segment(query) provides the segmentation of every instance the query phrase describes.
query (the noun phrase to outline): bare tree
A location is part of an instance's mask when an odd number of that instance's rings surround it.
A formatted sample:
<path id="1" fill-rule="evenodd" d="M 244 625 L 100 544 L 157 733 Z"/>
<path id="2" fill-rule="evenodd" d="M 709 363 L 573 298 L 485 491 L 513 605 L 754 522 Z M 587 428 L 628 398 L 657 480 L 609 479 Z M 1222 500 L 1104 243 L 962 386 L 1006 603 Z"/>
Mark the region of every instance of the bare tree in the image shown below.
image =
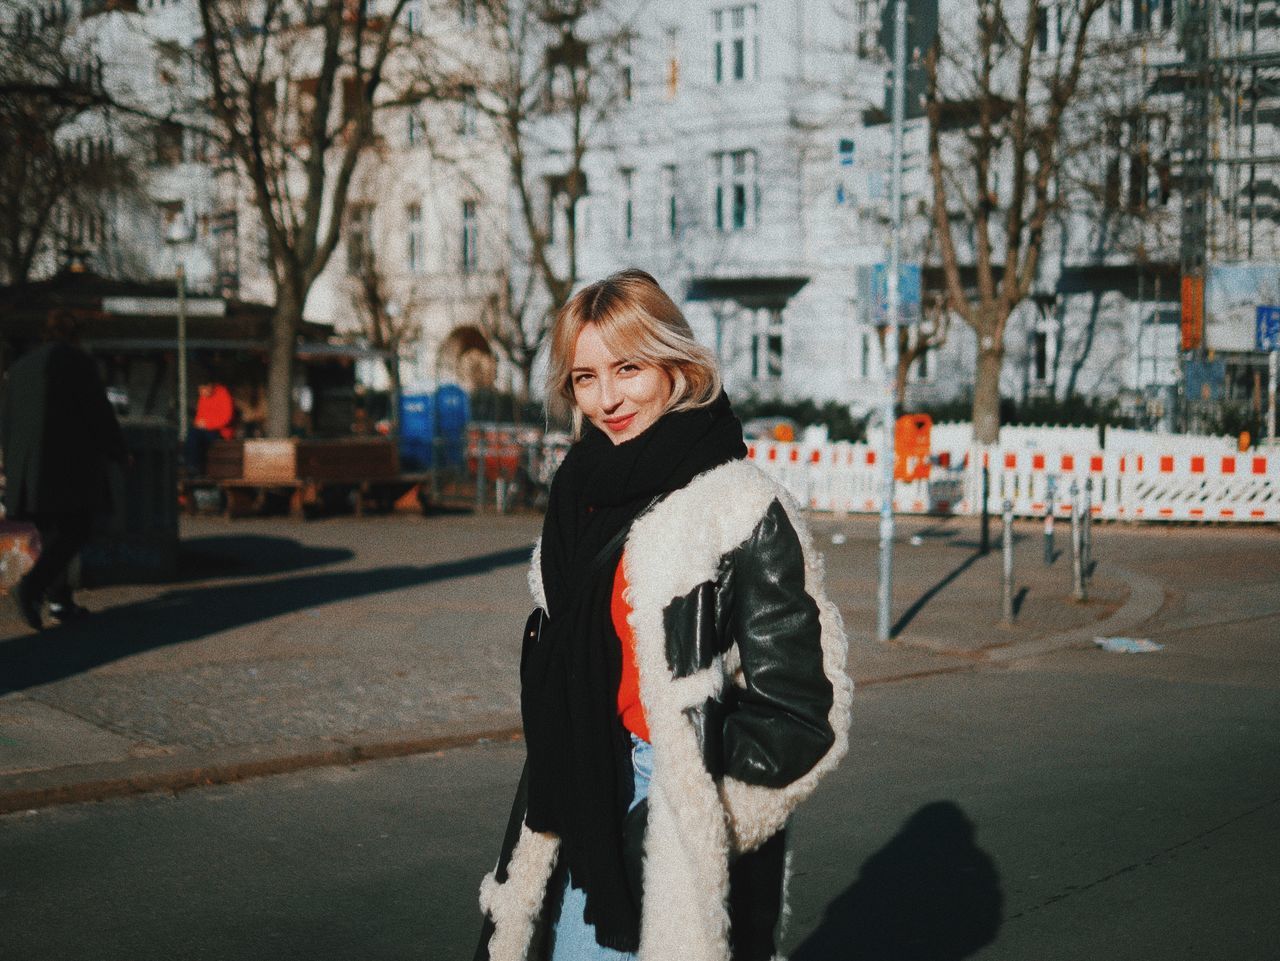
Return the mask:
<path id="1" fill-rule="evenodd" d="M 60 255 L 64 247 L 103 242 L 106 224 L 101 205 L 107 194 L 123 192 L 136 182 L 136 163 L 127 151 L 117 150 L 117 139 L 128 136 L 120 121 L 141 113 L 108 92 L 103 83 L 103 65 L 89 42 L 71 40 L 71 22 L 58 7 L 34 9 L 28 4 L 5 2 L 0 10 L 0 272 L 7 283 L 18 287 L 28 282 L 41 255 Z"/>
<path id="2" fill-rule="evenodd" d="M 585 162 L 619 99 L 629 95 L 620 56 L 629 41 L 629 31 L 607 21 L 602 0 L 490 0 L 479 15 L 492 59 L 459 63 L 447 81 L 423 95 L 433 99 L 470 98 L 475 108 L 489 117 L 507 167 L 515 223 L 511 224 L 511 259 L 502 272 L 497 291 L 488 298 L 480 323 L 485 336 L 520 373 L 519 398 L 527 400 L 535 360 L 542 348 L 556 312 L 568 299 L 579 281 L 579 202 L 589 194 Z"/>
<path id="3" fill-rule="evenodd" d="M 357 163 L 375 136 L 374 112 L 396 97 L 383 89 L 403 47 L 399 22 L 407 0 L 385 0 L 378 4 L 356 0 L 199 0 L 212 113 L 247 185 L 266 238 L 275 297 L 269 365 L 267 435 L 285 437 L 289 431 L 293 353 L 308 293 L 330 259 L 338 241 Z"/>
<path id="4" fill-rule="evenodd" d="M 1004 0 L 979 0 L 971 42 L 944 34 L 925 55 L 926 113 L 929 123 L 929 163 L 933 194 L 933 220 L 945 274 L 947 306 L 975 331 L 979 342 L 973 404 L 974 439 L 980 443 L 994 443 L 998 437 L 1000 376 L 1005 354 L 1004 331 L 1015 308 L 1029 296 L 1037 277 L 1048 224 L 1062 198 L 1054 194 L 1055 176 L 1067 147 L 1068 121 L 1081 86 L 1081 77 L 1090 49 L 1090 27 L 1106 0 L 1087 0 L 1046 5 L 1039 0 L 1024 0 L 1015 11 L 1006 11 Z M 972 223 L 972 280 L 968 282 L 956 236 L 956 218 Z"/>
<path id="5" fill-rule="evenodd" d="M 363 250 L 355 277 L 356 283 L 351 295 L 352 305 L 360 321 L 360 332 L 369 347 L 382 352 L 394 402 L 398 402 L 402 387 L 399 361 L 401 349 L 417 341 L 421 331 L 415 316 L 417 305 L 412 287 L 406 301 L 400 302 L 392 292 L 385 272 L 381 269 L 370 245 Z M 392 419 L 398 419 L 398 410 L 393 406 Z"/>

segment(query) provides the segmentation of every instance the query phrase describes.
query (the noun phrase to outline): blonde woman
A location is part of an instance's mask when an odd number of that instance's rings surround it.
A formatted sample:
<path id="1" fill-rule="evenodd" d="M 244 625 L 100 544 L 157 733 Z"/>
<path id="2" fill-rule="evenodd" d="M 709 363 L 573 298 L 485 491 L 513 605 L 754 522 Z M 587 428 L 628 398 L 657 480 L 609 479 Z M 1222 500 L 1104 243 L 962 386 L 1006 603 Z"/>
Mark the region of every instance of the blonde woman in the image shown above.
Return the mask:
<path id="1" fill-rule="evenodd" d="M 521 693 L 527 760 L 498 864 L 480 888 L 486 921 L 476 958 L 492 961 L 751 961 L 773 957 L 783 894 L 787 817 L 844 754 L 851 687 L 844 670 L 846 645 L 838 613 L 823 593 L 821 567 L 796 508 L 784 492 L 752 465 L 711 354 L 698 344 L 678 308 L 648 273 L 629 269 L 584 288 L 559 312 L 552 335 L 548 392 L 570 404 L 578 437 L 556 476 L 529 579 L 537 608 L 529 621 L 521 663 Z"/>

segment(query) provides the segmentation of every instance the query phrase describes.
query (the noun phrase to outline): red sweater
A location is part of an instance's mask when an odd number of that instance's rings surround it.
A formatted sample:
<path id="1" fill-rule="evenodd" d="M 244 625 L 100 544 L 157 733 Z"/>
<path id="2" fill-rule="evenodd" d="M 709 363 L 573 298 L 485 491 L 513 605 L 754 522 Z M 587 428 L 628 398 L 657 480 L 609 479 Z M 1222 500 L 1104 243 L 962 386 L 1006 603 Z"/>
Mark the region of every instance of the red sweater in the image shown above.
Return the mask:
<path id="1" fill-rule="evenodd" d="M 647 742 L 651 739 L 639 690 L 639 682 L 635 648 L 635 633 L 626 619 L 632 609 L 623 596 L 627 586 L 624 566 L 620 561 L 615 577 L 611 600 L 611 615 L 616 633 L 621 640 L 622 654 L 622 670 L 617 699 L 619 715 L 625 728 Z"/>

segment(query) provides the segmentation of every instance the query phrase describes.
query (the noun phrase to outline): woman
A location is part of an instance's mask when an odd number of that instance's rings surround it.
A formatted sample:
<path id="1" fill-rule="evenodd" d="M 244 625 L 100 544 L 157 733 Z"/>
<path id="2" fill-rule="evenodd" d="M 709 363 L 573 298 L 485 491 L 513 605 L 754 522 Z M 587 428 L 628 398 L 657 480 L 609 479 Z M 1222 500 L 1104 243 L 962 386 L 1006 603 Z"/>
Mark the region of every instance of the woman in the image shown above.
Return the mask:
<path id="1" fill-rule="evenodd" d="M 569 401 L 579 436 L 556 475 L 529 582 L 539 608 L 530 619 L 520 666 L 527 759 L 498 866 L 481 884 L 481 903 L 487 917 L 477 957 L 491 961 L 753 961 L 772 957 L 782 907 L 786 819 L 844 753 L 851 687 L 844 670 L 846 644 L 837 610 L 823 594 L 821 567 L 795 506 L 783 491 L 746 461 L 741 426 L 729 407 L 712 357 L 695 340 L 682 314 L 649 274 L 630 269 L 584 288 L 559 312 L 552 335 L 548 394 Z"/>

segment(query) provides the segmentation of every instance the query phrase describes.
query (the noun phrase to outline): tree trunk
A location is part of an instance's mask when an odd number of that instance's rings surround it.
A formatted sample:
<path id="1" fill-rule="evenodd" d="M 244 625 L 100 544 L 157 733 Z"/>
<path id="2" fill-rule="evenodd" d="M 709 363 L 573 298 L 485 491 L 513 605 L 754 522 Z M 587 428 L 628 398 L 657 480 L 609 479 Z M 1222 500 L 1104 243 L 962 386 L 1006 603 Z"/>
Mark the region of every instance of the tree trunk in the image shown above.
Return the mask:
<path id="1" fill-rule="evenodd" d="M 1000 423 L 1000 378 L 1004 354 L 1003 344 L 987 349 L 979 348 L 972 411 L 972 425 L 974 442 L 984 445 L 998 442 Z"/>
<path id="2" fill-rule="evenodd" d="M 534 355 L 524 354 L 518 363 L 519 375 L 519 383 L 516 390 L 516 400 L 522 405 L 527 404 L 531 395 L 533 375 Z"/>
<path id="3" fill-rule="evenodd" d="M 267 412 L 265 430 L 267 438 L 281 439 L 289 437 L 291 428 L 293 370 L 296 335 L 301 323 L 302 305 L 289 294 L 278 292 L 277 303 L 272 319 L 272 326 L 267 388 Z"/>
<path id="4" fill-rule="evenodd" d="M 391 397 L 389 408 L 389 418 L 393 434 L 398 436 L 400 431 L 400 411 L 403 388 L 400 372 L 399 345 L 395 344 L 391 349 L 391 356 L 385 359 L 385 365 L 388 375 Z"/>

